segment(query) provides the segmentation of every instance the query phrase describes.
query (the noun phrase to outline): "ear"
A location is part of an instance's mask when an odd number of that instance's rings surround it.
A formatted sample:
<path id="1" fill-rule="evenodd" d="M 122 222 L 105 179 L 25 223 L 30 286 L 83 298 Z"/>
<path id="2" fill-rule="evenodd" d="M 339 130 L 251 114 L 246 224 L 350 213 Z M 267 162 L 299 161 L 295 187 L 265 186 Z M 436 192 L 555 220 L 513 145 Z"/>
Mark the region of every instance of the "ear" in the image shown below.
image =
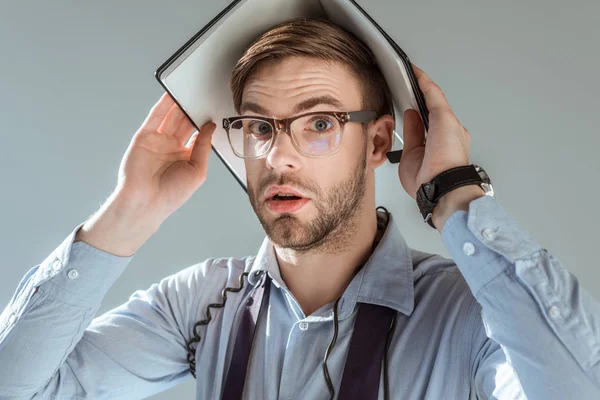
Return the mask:
<path id="1" fill-rule="evenodd" d="M 373 169 L 377 168 L 387 160 L 386 154 L 391 150 L 393 141 L 393 133 L 395 125 L 395 121 L 391 114 L 385 114 L 375 121 L 372 124 L 368 129 L 368 136 L 369 166 Z"/>

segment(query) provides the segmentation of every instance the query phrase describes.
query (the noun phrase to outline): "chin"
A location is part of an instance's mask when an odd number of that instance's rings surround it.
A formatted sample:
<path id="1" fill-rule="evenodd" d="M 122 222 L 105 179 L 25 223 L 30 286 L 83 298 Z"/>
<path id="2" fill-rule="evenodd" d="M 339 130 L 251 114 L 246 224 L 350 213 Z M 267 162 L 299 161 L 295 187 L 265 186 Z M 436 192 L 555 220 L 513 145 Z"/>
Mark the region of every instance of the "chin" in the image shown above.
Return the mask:
<path id="1" fill-rule="evenodd" d="M 297 216 L 289 214 L 283 214 L 262 225 L 265 230 L 267 235 L 272 242 L 278 246 L 286 248 L 295 248 L 307 246 L 308 234 L 306 226 Z"/>

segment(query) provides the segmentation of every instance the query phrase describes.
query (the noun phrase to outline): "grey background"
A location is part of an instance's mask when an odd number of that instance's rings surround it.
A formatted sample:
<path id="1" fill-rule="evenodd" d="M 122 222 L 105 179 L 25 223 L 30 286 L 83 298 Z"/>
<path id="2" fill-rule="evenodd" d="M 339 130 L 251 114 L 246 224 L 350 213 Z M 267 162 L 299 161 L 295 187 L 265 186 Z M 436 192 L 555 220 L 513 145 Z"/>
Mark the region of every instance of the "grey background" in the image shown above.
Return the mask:
<path id="1" fill-rule="evenodd" d="M 597 258 L 599 178 L 598 138 L 600 5 L 596 0 L 552 1 L 413 1 L 362 0 L 358 1 L 405 50 L 407 54 L 441 86 L 459 118 L 472 134 L 471 161 L 483 165 L 492 178 L 500 204 L 543 246 L 555 254 L 596 298 L 600 298 L 600 275 Z M 75 226 L 94 212 L 113 189 L 120 160 L 132 136 L 162 92 L 152 73 L 168 56 L 228 4 L 228 0 L 164 2 L 152 0 L 85 2 L 58 0 L 46 2 L 0 0 L 0 168 L 2 181 L 0 201 L 0 303 L 4 308 L 25 271 L 41 262 Z M 99 314 L 126 301 L 130 294 L 207 257 L 254 255 L 264 235 L 243 191 L 213 153 L 210 160 L 208 181 L 144 246 L 106 296 Z M 438 232 L 422 223 L 415 204 L 400 186 L 395 166 L 385 165 L 378 172 L 377 185 L 378 203 L 393 211 L 410 246 L 448 256 Z M 194 379 L 152 398 L 194 398 Z"/>

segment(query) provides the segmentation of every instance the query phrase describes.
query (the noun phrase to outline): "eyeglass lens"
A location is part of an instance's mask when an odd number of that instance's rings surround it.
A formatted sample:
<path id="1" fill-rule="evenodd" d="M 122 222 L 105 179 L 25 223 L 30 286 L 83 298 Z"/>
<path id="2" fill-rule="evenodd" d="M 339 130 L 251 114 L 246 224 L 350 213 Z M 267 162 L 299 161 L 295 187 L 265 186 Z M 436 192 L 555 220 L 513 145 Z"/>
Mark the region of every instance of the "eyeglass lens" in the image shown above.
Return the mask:
<path id="1" fill-rule="evenodd" d="M 317 156 L 330 154 L 338 148 L 341 140 L 342 132 L 340 123 L 334 116 L 326 115 L 309 115 L 297 119 L 292 122 L 290 128 L 294 144 L 304 153 Z M 261 119 L 245 118 L 230 124 L 229 135 L 231 144 L 235 152 L 244 157 L 259 157 L 265 154 L 269 149 L 274 136 L 274 128 L 270 123 Z"/>

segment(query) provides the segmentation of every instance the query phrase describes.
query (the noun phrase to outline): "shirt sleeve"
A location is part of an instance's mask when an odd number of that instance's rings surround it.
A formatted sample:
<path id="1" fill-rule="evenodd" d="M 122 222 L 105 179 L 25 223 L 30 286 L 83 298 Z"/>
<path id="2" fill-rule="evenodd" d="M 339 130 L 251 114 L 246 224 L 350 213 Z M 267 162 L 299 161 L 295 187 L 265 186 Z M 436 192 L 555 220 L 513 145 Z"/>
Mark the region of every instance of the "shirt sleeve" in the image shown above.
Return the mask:
<path id="1" fill-rule="evenodd" d="M 527 400 L 519 380 L 514 370 L 508 361 L 502 347 L 494 341 L 486 337 L 485 331 L 480 334 L 485 337 L 482 346 L 475 346 L 472 352 L 477 350 L 477 354 L 472 359 L 472 389 L 475 394 L 472 398 L 491 400 Z M 476 326 L 480 327 L 481 323 Z"/>
<path id="2" fill-rule="evenodd" d="M 3 399 L 85 399 L 120 399 L 143 398 L 164 390 L 192 376 L 188 369 L 186 345 L 182 329 L 185 312 L 199 288 L 190 283 L 199 281 L 192 276 L 206 272 L 205 264 L 190 267 L 166 278 L 146 289 L 134 292 L 127 302 L 94 319 L 107 291 L 134 257 L 120 257 L 107 253 L 81 242 L 72 243 L 77 231 L 83 224 L 77 227 L 54 252 L 39 265 L 29 270 L 19 284 L 13 297 L 0 316 L 0 364 L 11 368 L 0 368 L 0 385 Z"/>
<path id="3" fill-rule="evenodd" d="M 498 344 L 515 376 L 510 378 L 509 370 L 502 367 L 502 354 L 497 351 L 484 352 L 474 379 L 479 385 L 478 392 L 485 394 L 481 397 L 495 399 L 491 382 L 500 387 L 502 373 L 510 379 L 518 379 L 527 397 L 533 399 L 600 398 L 600 305 L 579 283 L 576 277 L 565 268 L 562 263 L 533 240 L 505 211 L 492 196 L 483 196 L 471 202 L 468 211 L 458 210 L 447 220 L 442 232 L 442 240 L 463 275 L 481 308 L 481 314 L 486 335 Z"/>

